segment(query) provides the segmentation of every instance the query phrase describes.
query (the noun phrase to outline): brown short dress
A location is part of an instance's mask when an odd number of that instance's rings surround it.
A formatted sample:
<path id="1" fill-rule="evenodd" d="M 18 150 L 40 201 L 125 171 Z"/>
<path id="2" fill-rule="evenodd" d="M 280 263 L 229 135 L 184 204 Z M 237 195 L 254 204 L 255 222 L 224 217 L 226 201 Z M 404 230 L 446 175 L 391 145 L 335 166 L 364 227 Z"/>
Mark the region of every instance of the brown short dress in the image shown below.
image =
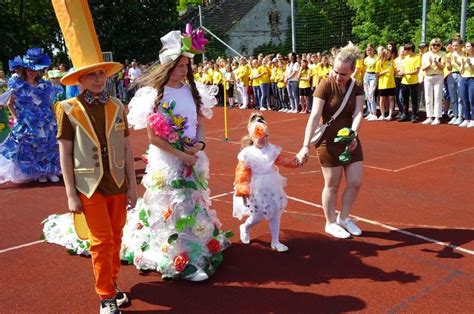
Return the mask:
<path id="1" fill-rule="evenodd" d="M 334 167 L 341 166 L 348 163 L 342 163 L 338 158 L 345 148 L 345 144 L 334 143 L 337 134 L 340 129 L 346 127 L 351 128 L 353 120 L 352 116 L 356 106 L 356 96 L 364 95 L 364 90 L 362 86 L 356 82 L 346 105 L 343 110 L 331 125 L 327 127 L 321 139 L 316 145 L 320 163 L 322 167 Z M 336 79 L 329 77 L 319 83 L 313 95 L 313 96 L 325 100 L 322 116 L 324 123 L 328 121 L 337 110 L 343 101 L 345 94 L 337 84 Z M 358 144 L 356 150 L 351 153 L 351 159 L 350 163 L 361 161 L 363 160 L 363 154 L 360 140 L 357 138 Z M 350 85 L 350 79 L 347 83 L 347 90 Z"/>

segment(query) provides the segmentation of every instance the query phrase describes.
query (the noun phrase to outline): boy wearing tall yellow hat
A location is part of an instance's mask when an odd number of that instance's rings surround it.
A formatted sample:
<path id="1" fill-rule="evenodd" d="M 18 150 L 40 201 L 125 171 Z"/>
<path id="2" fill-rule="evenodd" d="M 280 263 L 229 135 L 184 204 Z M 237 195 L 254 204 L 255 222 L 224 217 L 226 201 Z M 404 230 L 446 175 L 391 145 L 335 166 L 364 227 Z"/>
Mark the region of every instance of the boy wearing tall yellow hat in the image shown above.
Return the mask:
<path id="1" fill-rule="evenodd" d="M 120 255 L 122 230 L 126 220 L 126 206 L 134 207 L 137 199 L 133 154 L 129 139 L 129 132 L 123 105 L 118 98 L 109 96 L 106 89 L 106 79 L 122 69 L 122 64 L 114 62 L 103 62 L 102 55 L 95 31 L 87 2 L 83 0 L 53 0 L 53 5 L 75 70 L 65 75 L 60 82 L 65 85 L 81 85 L 82 92 L 78 96 L 61 102 L 57 109 L 60 161 L 67 194 L 69 210 L 76 214 L 83 213 L 89 229 L 90 250 L 95 278 L 95 289 L 101 300 L 100 305 L 100 313 L 119 313 L 118 306 L 128 301 L 127 296 L 117 288 L 116 284 L 120 266 Z"/>

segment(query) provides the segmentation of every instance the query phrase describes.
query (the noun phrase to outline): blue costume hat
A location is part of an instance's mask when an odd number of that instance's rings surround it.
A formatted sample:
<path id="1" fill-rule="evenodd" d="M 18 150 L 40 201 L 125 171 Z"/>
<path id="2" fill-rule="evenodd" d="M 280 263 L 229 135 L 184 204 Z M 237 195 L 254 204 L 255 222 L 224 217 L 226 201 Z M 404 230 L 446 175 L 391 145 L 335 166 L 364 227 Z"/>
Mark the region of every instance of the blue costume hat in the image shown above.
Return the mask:
<path id="1" fill-rule="evenodd" d="M 13 59 L 8 61 L 9 65 L 9 70 L 12 72 L 18 68 L 23 67 L 24 67 L 23 61 L 21 57 L 19 56 L 17 56 Z"/>
<path id="2" fill-rule="evenodd" d="M 48 54 L 44 52 L 43 48 L 30 48 L 32 49 L 28 49 L 26 53 L 23 57 L 23 67 L 28 68 L 34 70 L 40 70 L 46 68 L 51 65 L 51 60 Z"/>

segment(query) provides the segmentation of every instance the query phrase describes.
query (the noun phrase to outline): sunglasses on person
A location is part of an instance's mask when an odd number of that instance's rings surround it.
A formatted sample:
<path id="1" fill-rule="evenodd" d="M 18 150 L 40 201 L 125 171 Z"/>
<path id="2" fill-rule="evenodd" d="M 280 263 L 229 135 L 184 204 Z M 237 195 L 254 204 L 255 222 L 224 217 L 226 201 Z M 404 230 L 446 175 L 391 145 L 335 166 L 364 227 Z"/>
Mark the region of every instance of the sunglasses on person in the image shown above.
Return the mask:
<path id="1" fill-rule="evenodd" d="M 432 44 L 432 47 L 441 47 L 441 45 L 439 44 L 434 43 L 436 44 Z"/>

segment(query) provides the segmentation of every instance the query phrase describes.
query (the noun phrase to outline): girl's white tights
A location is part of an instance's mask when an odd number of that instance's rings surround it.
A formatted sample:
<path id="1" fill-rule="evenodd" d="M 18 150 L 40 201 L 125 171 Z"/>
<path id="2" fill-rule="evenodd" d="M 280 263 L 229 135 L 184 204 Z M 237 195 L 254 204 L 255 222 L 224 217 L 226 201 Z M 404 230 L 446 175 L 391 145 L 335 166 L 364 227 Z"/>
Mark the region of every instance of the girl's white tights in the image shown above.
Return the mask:
<path id="1" fill-rule="evenodd" d="M 275 216 L 268 220 L 269 224 L 269 227 L 272 239 L 271 241 L 272 245 L 275 245 L 279 243 L 280 224 L 281 218 L 281 213 L 277 213 L 279 214 L 275 214 Z M 248 217 L 244 224 L 245 228 L 245 231 L 248 233 L 251 227 L 261 222 L 261 221 L 264 217 L 263 214 L 259 215 L 255 214 Z"/>

